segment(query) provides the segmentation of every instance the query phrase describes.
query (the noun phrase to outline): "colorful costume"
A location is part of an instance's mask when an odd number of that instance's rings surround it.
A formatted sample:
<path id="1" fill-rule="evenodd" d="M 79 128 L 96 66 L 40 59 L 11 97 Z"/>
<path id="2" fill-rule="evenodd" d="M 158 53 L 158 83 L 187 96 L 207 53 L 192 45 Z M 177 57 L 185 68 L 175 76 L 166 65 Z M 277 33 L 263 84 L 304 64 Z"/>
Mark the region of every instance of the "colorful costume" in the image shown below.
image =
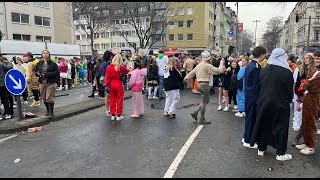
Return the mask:
<path id="1" fill-rule="evenodd" d="M 78 67 L 77 65 L 78 69 L 78 73 L 79 79 L 81 84 L 84 84 L 85 83 L 87 79 L 86 80 L 87 70 L 87 65 L 86 67 L 85 63 L 78 62 Z"/>
<path id="2" fill-rule="evenodd" d="M 237 75 L 237 79 L 238 81 L 242 79 L 242 85 L 243 83 L 242 89 L 237 88 L 237 97 L 238 109 L 240 113 L 245 112 L 245 88 L 244 90 L 245 84 L 245 76 L 244 78 L 246 66 L 245 66 L 241 68 L 240 67 L 239 73 Z"/>

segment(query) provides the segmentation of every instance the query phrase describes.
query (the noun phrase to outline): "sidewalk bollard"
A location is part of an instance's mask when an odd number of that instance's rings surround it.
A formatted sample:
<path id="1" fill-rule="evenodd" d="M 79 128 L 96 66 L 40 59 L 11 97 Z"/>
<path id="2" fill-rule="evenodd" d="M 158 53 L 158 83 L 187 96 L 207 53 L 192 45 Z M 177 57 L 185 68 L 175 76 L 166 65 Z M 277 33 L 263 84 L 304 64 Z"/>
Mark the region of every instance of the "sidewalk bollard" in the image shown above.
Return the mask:
<path id="1" fill-rule="evenodd" d="M 19 120 L 18 118 L 19 121 L 22 120 L 22 116 L 23 118 L 22 114 L 21 99 L 20 100 L 21 95 L 17 95 L 17 102 L 18 114 Z"/>

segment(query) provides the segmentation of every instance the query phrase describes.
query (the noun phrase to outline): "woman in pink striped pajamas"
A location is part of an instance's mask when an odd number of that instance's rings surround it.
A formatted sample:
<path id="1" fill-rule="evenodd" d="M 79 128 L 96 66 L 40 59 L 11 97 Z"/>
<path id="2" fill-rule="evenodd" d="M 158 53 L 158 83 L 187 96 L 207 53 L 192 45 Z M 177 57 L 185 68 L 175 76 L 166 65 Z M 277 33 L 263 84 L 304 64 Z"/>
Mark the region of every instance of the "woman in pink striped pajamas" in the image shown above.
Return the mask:
<path id="1" fill-rule="evenodd" d="M 141 65 L 140 62 L 134 62 L 134 69 L 131 73 L 131 77 L 129 83 L 128 82 L 128 87 L 131 88 L 132 92 L 132 100 L 133 114 L 129 117 L 134 118 L 139 118 L 144 112 L 144 107 L 142 90 L 144 86 L 144 79 L 146 76 L 146 75 L 145 71 L 141 69 Z"/>

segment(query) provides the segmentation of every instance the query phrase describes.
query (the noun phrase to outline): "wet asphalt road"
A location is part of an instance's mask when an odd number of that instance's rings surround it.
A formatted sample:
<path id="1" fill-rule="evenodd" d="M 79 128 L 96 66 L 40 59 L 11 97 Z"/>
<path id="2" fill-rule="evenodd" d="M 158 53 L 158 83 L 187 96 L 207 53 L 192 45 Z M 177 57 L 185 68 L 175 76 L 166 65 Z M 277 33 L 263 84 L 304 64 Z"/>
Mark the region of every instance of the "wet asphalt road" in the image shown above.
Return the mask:
<path id="1" fill-rule="evenodd" d="M 198 94 L 192 94 L 189 90 L 181 93 L 182 98 L 178 106 L 177 119 L 171 119 L 164 117 L 162 108 L 164 104 L 157 104 L 157 100 L 145 100 L 145 115 L 140 119 L 131 119 L 131 99 L 125 101 L 124 113 L 125 119 L 120 122 L 112 122 L 106 117 L 104 108 L 97 109 L 44 126 L 44 130 L 34 133 L 22 133 L 15 137 L 0 143 L 0 177 L 128 177 L 144 177 L 159 178 L 163 177 L 182 147 L 198 125 L 192 119 L 189 113 L 197 107 L 191 105 L 200 102 Z M 294 158 L 290 161 L 280 162 L 275 159 L 275 150 L 270 146 L 263 157 L 258 157 L 257 150 L 244 148 L 241 143 L 244 126 L 244 119 L 235 117 L 232 112 L 217 112 L 217 97 L 213 95 L 207 108 L 206 118 L 213 122 L 203 127 L 179 165 L 174 177 L 201 177 L 205 178 L 212 177 L 320 177 L 320 150 L 316 149 L 316 154 L 309 156 L 303 156 L 294 148 L 289 145 L 295 134 L 291 127 L 289 134 L 288 151 Z M 16 158 L 22 159 L 19 163 L 13 163 Z M 3 134 L 0 139 L 4 138 Z M 271 173 L 268 168 L 272 169 Z"/>

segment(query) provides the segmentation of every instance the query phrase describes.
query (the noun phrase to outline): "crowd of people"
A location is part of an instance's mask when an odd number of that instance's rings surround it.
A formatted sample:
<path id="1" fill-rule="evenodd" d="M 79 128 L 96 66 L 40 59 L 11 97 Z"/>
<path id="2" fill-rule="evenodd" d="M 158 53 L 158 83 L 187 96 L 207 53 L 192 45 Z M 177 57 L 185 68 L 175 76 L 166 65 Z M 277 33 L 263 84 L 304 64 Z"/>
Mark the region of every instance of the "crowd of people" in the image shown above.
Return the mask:
<path id="1" fill-rule="evenodd" d="M 44 50 L 40 58 L 34 58 L 31 52 L 22 57 L 17 57 L 13 60 L 14 64 L 10 63 L 4 56 L 0 58 L 0 88 L 1 102 L 4 107 L 4 119 L 12 118 L 14 97 L 6 89 L 4 85 L 4 73 L 13 68 L 20 70 L 26 76 L 28 89 L 22 95 L 25 103 L 27 103 L 27 98 L 34 97 L 31 106 L 39 106 L 41 97 L 47 109 L 46 116 L 53 116 L 54 102 L 54 95 L 56 90 L 69 90 L 79 82 L 82 86 L 89 82 L 92 86 L 92 93 L 87 97 L 94 98 L 97 90 L 99 98 L 105 100 L 106 114 L 112 121 L 124 119 L 123 115 L 124 88 L 132 90 L 132 113 L 131 118 L 138 118 L 144 115 L 144 95 L 147 100 L 165 99 L 164 116 L 176 118 L 176 107 L 180 99 L 180 89 L 192 89 L 192 93 L 201 94 L 201 104 L 190 115 L 201 125 L 212 123 L 205 118 L 206 107 L 209 103 L 210 93 L 218 93 L 218 111 L 229 112 L 233 101 L 232 112 L 239 118 L 245 118 L 245 127 L 242 142 L 244 147 L 259 149 L 257 154 L 263 156 L 269 144 L 278 150 L 276 159 L 281 161 L 293 159 L 290 153 L 286 155 L 290 117 L 290 109 L 293 103 L 294 110 L 293 123 L 293 128 L 297 133 L 293 144 L 301 153 L 306 155 L 313 154 L 315 150 L 320 107 L 320 56 L 319 52 L 307 53 L 302 60 L 297 62 L 297 58 L 293 55 L 288 56 L 282 48 L 275 48 L 269 56 L 265 47 L 259 46 L 254 48 L 252 52 L 237 57 L 233 56 L 219 57 L 207 51 L 202 52 L 200 56 L 194 57 L 187 53 L 166 56 L 161 49 L 156 56 L 151 49 L 148 55 L 139 55 L 135 56 L 128 54 L 123 56 L 113 51 L 106 50 L 103 55 L 98 55 L 88 61 L 80 59 L 51 58 L 49 50 Z M 303 136 L 304 143 L 299 142 Z M 201 116 L 198 121 L 198 112 Z"/>

